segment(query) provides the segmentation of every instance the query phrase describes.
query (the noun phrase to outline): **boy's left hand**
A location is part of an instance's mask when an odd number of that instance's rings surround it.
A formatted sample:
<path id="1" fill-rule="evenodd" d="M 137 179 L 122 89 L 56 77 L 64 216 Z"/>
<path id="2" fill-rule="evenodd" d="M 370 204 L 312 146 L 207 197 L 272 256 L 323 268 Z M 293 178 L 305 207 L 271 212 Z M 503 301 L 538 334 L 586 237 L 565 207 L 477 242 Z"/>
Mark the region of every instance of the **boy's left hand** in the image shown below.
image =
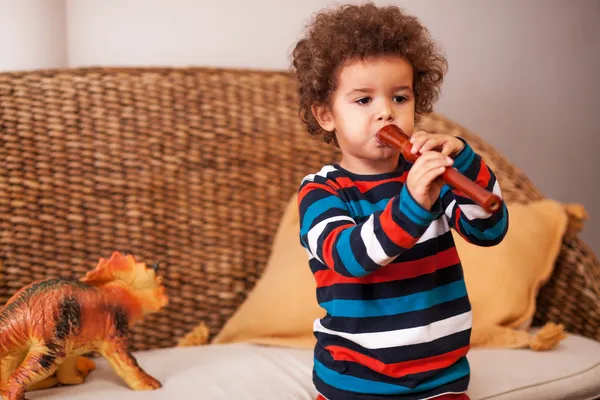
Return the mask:
<path id="1" fill-rule="evenodd" d="M 410 153 L 417 154 L 434 150 L 439 151 L 444 155 L 452 157 L 459 153 L 464 147 L 464 143 L 460 140 L 453 136 L 448 134 L 433 134 L 422 131 L 417 131 L 410 137 L 410 141 L 413 145 Z"/>

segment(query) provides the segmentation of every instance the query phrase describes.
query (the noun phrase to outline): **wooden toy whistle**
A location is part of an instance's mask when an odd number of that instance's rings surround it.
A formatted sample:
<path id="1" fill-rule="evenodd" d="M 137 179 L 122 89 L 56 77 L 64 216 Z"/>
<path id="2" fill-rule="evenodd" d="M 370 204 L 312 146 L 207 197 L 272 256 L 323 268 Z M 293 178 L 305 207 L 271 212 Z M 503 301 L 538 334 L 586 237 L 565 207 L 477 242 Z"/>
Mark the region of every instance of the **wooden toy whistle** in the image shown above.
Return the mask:
<path id="1" fill-rule="evenodd" d="M 471 180 L 454 168 L 447 168 L 442 175 L 442 179 L 449 185 L 462 193 L 491 214 L 500 210 L 502 202 L 501 198 L 493 193 L 483 188 Z M 377 132 L 376 137 L 384 144 L 400 152 L 407 161 L 414 163 L 419 156 L 411 153 L 412 145 L 409 138 L 401 129 L 394 125 L 386 125 Z"/>

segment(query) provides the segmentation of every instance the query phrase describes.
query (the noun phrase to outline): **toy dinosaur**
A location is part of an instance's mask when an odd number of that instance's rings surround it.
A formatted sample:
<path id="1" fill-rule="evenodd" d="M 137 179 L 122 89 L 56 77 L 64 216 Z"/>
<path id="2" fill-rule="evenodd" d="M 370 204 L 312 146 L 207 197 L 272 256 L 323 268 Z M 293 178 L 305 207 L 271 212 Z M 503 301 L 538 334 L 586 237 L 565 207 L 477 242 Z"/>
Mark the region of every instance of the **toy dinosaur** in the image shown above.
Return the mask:
<path id="1" fill-rule="evenodd" d="M 52 386 L 63 375 L 71 376 L 66 383 L 80 383 L 91 367 L 80 355 L 96 351 L 106 358 L 114 370 L 132 390 L 151 390 L 161 388 L 161 383 L 141 369 L 128 349 L 127 337 L 130 327 L 147 315 L 158 311 L 169 302 L 161 278 L 156 275 L 156 269 L 137 262 L 133 256 L 114 252 L 109 260 L 100 258 L 98 265 L 79 280 L 60 278 L 38 281 L 24 287 L 15 294 L 0 311 L 0 392 L 5 400 L 25 400 L 25 391 Z M 79 374 L 60 374 L 65 371 L 80 371 Z"/>

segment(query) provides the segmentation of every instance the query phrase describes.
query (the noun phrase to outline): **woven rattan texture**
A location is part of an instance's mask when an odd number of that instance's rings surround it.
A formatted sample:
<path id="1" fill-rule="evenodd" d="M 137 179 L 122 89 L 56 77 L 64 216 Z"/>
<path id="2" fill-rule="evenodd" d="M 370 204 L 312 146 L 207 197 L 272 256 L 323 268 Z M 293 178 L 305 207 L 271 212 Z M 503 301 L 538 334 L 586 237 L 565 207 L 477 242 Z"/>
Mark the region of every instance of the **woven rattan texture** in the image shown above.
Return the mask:
<path id="1" fill-rule="evenodd" d="M 80 276 L 116 249 L 131 252 L 142 262 L 158 262 L 171 302 L 163 311 L 148 317 L 133 330 L 131 340 L 134 350 L 172 346 L 199 322 L 205 320 L 214 336 L 245 298 L 263 271 L 282 210 L 304 176 L 337 159 L 336 150 L 307 135 L 299 121 L 294 83 L 286 73 L 203 68 L 89 69 L 0 73 L 0 257 L 5 267 L 0 282 L 0 303 L 5 302 L 16 290 L 34 280 L 57 276 Z M 565 243 L 554 278 L 542 292 L 537 320 L 563 321 L 572 330 L 600 339 L 598 307 L 599 283 L 598 261 L 577 238 Z M 427 130 L 448 132 L 465 137 L 496 172 L 507 200 L 525 202 L 542 197 L 525 175 L 476 135 L 436 114 L 423 117 L 418 126 Z"/>

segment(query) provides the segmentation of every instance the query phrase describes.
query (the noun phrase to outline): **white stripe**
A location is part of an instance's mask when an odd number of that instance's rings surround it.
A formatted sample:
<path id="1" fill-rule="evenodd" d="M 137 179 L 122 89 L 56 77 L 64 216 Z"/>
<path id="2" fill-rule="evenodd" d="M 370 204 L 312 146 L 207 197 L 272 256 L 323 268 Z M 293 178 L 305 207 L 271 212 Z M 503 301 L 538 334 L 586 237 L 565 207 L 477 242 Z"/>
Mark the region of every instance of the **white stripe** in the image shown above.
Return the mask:
<path id="1" fill-rule="evenodd" d="M 320 332 L 344 338 L 368 349 L 377 349 L 397 347 L 431 342 L 438 339 L 463 331 L 472 327 L 472 311 L 468 312 L 423 326 L 418 327 L 382 332 L 353 334 L 349 333 L 333 331 L 322 326 L 319 319 L 315 320 L 313 327 L 315 332 Z"/>
<path id="2" fill-rule="evenodd" d="M 334 167 L 330 165 L 325 165 L 319 172 L 315 174 L 310 174 L 305 177 L 302 181 L 302 182 L 307 181 L 313 181 L 316 176 L 326 177 L 326 175 L 330 172 L 337 171 Z"/>
<path id="3" fill-rule="evenodd" d="M 374 229 L 374 217 L 372 214 L 364 223 L 361 229 L 361 237 L 364 243 L 369 258 L 379 265 L 382 266 L 386 265 L 397 257 L 395 256 L 390 256 L 386 254 L 384 250 L 376 236 Z"/>
<path id="4" fill-rule="evenodd" d="M 487 211 L 478 205 L 470 204 L 459 205 L 462 214 L 469 220 L 489 218 L 492 214 L 487 212 Z M 446 216 L 450 219 L 452 215 L 453 210 L 457 200 L 453 200 L 448 206 L 445 211 Z M 493 188 L 492 192 L 501 198 L 502 196 L 498 181 L 496 181 Z"/>
<path id="5" fill-rule="evenodd" d="M 499 183 L 496 179 L 496 181 L 493 188 L 492 192 L 501 198 L 502 198 L 502 194 L 501 189 L 499 185 Z"/>
<path id="6" fill-rule="evenodd" d="M 446 233 L 450 230 L 447 219 L 442 217 L 432 222 L 424 233 L 419 239 L 416 243 L 422 243 L 434 238 L 436 238 Z"/>
<path id="7" fill-rule="evenodd" d="M 484 209 L 478 205 L 466 204 L 460 206 L 461 213 L 469 220 L 480 219 L 484 219 L 489 218 L 492 214 L 488 212 Z"/>
<path id="8" fill-rule="evenodd" d="M 308 255 L 308 259 L 309 261 L 313 259 L 314 258 L 315 258 L 312 254 L 307 248 L 306 251 Z"/>
<path id="9" fill-rule="evenodd" d="M 318 240 L 328 224 L 334 222 L 342 220 L 346 220 L 350 221 L 354 223 L 354 221 L 351 217 L 347 216 L 336 216 L 324 220 L 318 223 L 307 233 L 308 243 L 310 249 L 313 255 L 322 263 L 324 262 L 318 257 L 317 252 L 318 244 Z"/>
<path id="10" fill-rule="evenodd" d="M 452 201 L 447 207 L 445 210 L 445 214 L 448 219 L 451 219 L 453 215 L 453 210 L 456 203 L 456 200 L 452 200 Z"/>

